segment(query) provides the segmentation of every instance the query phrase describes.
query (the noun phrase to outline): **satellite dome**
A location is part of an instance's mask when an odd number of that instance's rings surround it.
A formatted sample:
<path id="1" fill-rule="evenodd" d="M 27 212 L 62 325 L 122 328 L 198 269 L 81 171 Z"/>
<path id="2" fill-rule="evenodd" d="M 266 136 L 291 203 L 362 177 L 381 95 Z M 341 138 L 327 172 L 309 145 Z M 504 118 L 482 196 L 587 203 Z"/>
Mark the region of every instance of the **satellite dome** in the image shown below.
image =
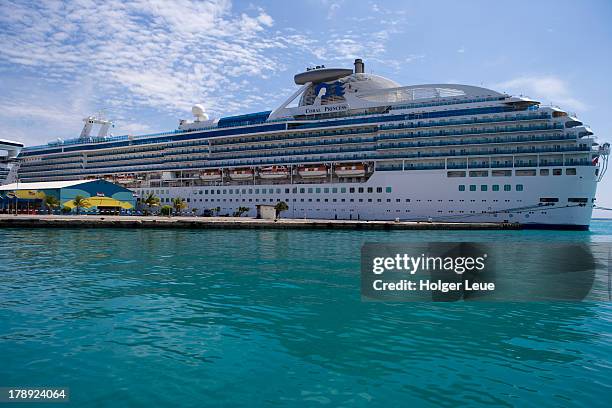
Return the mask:
<path id="1" fill-rule="evenodd" d="M 206 114 L 205 109 L 201 104 L 197 104 L 192 107 L 192 113 L 198 122 L 199 121 L 205 121 L 209 119 L 209 117 L 207 113 Z"/>

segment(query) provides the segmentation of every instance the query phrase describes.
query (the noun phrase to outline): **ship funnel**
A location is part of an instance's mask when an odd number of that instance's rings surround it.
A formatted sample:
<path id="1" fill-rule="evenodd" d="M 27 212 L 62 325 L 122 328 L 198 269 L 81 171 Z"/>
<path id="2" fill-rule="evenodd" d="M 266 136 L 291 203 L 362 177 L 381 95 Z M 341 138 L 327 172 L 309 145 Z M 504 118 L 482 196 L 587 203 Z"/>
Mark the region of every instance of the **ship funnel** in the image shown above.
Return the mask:
<path id="1" fill-rule="evenodd" d="M 354 64 L 354 73 L 364 73 L 364 64 L 362 60 L 363 59 L 355 59 Z"/>

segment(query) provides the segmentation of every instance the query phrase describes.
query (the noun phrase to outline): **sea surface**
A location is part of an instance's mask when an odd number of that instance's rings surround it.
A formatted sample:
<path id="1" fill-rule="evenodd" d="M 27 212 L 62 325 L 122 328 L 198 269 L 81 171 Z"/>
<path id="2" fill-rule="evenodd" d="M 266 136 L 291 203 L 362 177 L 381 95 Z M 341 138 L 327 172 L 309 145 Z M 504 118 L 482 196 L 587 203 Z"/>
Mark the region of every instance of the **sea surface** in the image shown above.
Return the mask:
<path id="1" fill-rule="evenodd" d="M 360 248 L 364 242 L 464 241 L 515 242 L 570 240 L 581 242 L 612 242 L 612 220 L 594 220 L 590 231 L 372 231 L 246 230 L 2 229 L 0 237 L 0 387 L 70 387 L 70 406 L 125 407 L 190 406 L 196 407 L 221 406 L 379 406 L 450 407 L 459 406 L 610 406 L 612 391 L 612 302 L 517 302 L 395 303 L 362 301 L 360 293 Z"/>

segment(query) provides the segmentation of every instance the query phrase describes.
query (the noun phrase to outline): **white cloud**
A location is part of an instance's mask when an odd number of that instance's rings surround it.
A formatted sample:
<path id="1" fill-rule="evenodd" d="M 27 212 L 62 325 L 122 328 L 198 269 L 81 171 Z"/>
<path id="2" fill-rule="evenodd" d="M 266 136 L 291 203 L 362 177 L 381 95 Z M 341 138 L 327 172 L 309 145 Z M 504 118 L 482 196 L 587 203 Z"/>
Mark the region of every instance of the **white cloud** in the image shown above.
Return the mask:
<path id="1" fill-rule="evenodd" d="M 567 82 L 560 78 L 550 75 L 548 76 L 524 76 L 516 78 L 496 84 L 493 87 L 500 90 L 523 94 L 538 99 L 544 103 L 550 103 L 561 106 L 562 108 L 580 111 L 584 111 L 589 108 L 584 102 L 572 96 Z"/>
<path id="2" fill-rule="evenodd" d="M 70 121 L 80 128 L 80 118 L 106 107 L 111 108 L 111 118 L 117 119 L 143 108 L 150 108 L 173 117 L 187 115 L 193 103 L 202 103 L 213 116 L 265 107 L 286 96 L 275 92 L 255 91 L 258 81 L 273 78 L 287 69 L 287 63 L 303 60 L 303 65 L 339 61 L 347 62 L 358 57 L 375 60 L 383 57 L 394 24 L 372 25 L 357 32 L 331 32 L 320 36 L 287 28 L 274 29 L 275 19 L 259 6 L 236 10 L 230 0 L 177 0 L 170 2 L 162 0 L 108 1 L 75 0 L 71 1 L 49 0 L 27 4 L 16 0 L 0 1 L 0 69 L 16 75 L 36 76 L 40 81 L 35 85 L 23 80 L 23 89 L 17 96 L 21 108 L 18 112 L 13 104 L 14 97 L 5 92 L 0 93 L 0 109 L 4 107 L 16 114 L 25 112 L 28 106 L 38 106 L 36 123 L 56 133 L 75 128 L 63 122 Z M 48 101 L 43 102 L 31 91 L 35 89 L 60 90 L 62 102 L 47 111 Z M 40 128 L 23 130 L 38 141 Z M 342 1 L 326 3 L 332 13 L 337 10 Z M 122 129 L 135 129 L 129 120 Z"/>

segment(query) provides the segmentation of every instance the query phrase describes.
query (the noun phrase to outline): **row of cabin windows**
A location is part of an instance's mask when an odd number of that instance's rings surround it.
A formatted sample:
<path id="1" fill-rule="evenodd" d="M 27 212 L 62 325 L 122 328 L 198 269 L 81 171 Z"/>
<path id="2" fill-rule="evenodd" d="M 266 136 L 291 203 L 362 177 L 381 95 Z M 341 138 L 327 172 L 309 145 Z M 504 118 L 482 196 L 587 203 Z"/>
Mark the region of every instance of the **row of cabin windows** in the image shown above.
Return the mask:
<path id="1" fill-rule="evenodd" d="M 536 169 L 518 169 L 514 171 L 516 176 L 536 176 L 537 173 Z M 493 170 L 490 174 L 494 177 L 512 177 L 512 170 Z M 477 170 L 473 171 L 469 171 L 469 177 L 488 177 L 490 173 L 486 170 Z M 466 177 L 468 173 L 467 171 L 447 171 L 447 177 Z M 558 168 L 556 169 L 552 169 L 552 176 L 561 176 L 563 173 L 563 169 Z M 576 168 L 565 168 L 565 175 L 576 175 Z M 540 169 L 539 174 L 542 176 L 549 176 L 551 173 L 551 169 Z"/>
<path id="2" fill-rule="evenodd" d="M 509 184 L 504 184 L 502 190 L 507 192 L 512 190 L 512 186 Z M 523 184 L 515 184 L 515 191 L 519 191 L 519 192 L 524 190 Z M 491 186 L 491 190 L 495 192 L 500 191 L 500 185 L 495 184 Z M 473 192 L 477 191 L 477 185 L 469 185 L 469 191 Z M 488 191 L 488 185 L 482 184 L 484 185 L 480 185 L 480 191 Z M 466 191 L 466 185 L 459 185 L 459 191 Z"/>
<path id="3" fill-rule="evenodd" d="M 339 187 L 341 188 L 335 187 L 331 188 L 327 187 L 323 188 L 300 188 L 294 187 L 293 189 L 287 188 L 284 189 L 284 194 L 289 194 L 291 190 L 295 193 L 306 193 L 310 194 L 315 193 L 347 193 L 347 191 L 350 193 L 375 193 L 392 193 L 392 187 L 388 186 L 388 187 Z M 280 194 L 283 189 L 280 188 L 268 188 L 247 188 L 237 189 L 222 189 L 200 190 L 193 193 L 202 195 L 229 194 Z M 156 194 L 164 194 L 164 190 L 144 190 L 142 194 L 147 194 L 151 193 Z M 169 190 L 165 190 L 165 194 L 169 194 Z"/>

